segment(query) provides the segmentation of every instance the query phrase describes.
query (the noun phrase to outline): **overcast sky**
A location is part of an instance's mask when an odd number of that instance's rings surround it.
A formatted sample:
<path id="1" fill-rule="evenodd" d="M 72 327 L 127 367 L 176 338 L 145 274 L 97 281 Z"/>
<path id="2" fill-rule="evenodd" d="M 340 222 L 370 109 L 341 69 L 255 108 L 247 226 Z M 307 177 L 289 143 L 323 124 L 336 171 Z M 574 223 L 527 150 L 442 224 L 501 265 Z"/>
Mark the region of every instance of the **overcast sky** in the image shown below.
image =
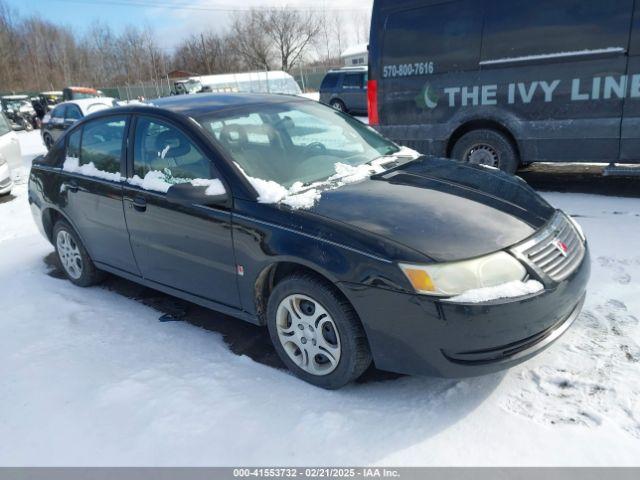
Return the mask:
<path id="1" fill-rule="evenodd" d="M 118 31 L 128 24 L 148 25 L 152 27 L 161 46 L 169 51 L 180 40 L 192 34 L 205 30 L 221 30 L 228 27 L 230 16 L 252 7 L 290 6 L 315 12 L 324 9 L 344 13 L 345 23 L 349 23 L 359 16 L 366 15 L 370 12 L 372 0 L 229 0 L 27 0 L 4 0 L 21 15 L 37 14 L 55 23 L 69 25 L 80 32 L 95 18 L 107 23 Z M 355 38 L 347 40 L 355 42 Z"/>

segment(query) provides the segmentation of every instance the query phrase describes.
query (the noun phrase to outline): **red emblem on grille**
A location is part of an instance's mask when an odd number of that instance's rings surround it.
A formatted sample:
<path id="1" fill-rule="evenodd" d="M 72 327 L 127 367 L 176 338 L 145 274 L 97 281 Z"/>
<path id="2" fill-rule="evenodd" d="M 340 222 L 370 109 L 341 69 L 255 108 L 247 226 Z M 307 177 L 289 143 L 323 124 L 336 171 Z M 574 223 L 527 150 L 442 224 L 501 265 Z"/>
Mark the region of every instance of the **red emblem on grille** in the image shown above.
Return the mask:
<path id="1" fill-rule="evenodd" d="M 563 242 L 559 240 L 555 240 L 553 243 L 556 248 L 562 255 L 566 257 L 568 253 L 568 246 Z"/>

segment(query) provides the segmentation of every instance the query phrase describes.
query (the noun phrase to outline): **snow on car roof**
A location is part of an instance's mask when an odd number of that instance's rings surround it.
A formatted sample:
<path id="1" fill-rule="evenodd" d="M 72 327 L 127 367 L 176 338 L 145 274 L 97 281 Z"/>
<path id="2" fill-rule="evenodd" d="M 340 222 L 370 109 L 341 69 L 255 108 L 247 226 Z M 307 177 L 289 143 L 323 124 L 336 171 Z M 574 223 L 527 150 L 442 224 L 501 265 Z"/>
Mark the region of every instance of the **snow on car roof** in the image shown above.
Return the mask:
<path id="1" fill-rule="evenodd" d="M 61 103 L 58 105 L 63 105 L 72 104 L 78 106 L 84 115 L 87 115 L 96 111 L 101 110 L 106 108 L 110 108 L 114 106 L 114 99 L 110 97 L 97 97 L 93 98 L 73 100 Z"/>

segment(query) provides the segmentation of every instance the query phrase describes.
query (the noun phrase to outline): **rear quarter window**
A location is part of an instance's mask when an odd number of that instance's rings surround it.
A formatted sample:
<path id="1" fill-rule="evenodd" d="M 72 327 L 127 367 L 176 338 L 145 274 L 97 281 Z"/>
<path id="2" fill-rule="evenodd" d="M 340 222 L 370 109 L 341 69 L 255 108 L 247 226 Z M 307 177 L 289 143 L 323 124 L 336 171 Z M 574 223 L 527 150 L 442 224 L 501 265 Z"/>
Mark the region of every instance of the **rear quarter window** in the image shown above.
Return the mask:
<path id="1" fill-rule="evenodd" d="M 431 6 L 394 12 L 387 16 L 382 48 L 383 72 L 383 77 L 395 77 L 444 72 L 477 68 L 480 52 L 482 21 L 482 3 L 475 0 L 461 0 Z M 424 70 L 424 64 L 433 64 L 433 70 Z"/>

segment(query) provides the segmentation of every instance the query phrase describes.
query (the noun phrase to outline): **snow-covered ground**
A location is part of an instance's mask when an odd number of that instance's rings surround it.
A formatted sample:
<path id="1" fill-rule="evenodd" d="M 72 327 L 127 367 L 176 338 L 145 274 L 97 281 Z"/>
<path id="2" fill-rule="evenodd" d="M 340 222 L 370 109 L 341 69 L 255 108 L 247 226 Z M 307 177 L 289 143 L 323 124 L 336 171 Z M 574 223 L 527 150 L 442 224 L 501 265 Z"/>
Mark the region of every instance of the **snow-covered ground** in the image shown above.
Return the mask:
<path id="1" fill-rule="evenodd" d="M 545 197 L 579 219 L 591 242 L 593 269 L 585 311 L 564 337 L 538 357 L 508 372 L 472 379 L 458 380 L 377 375 L 337 392 L 323 391 L 299 381 L 284 370 L 236 354 L 222 334 L 184 322 L 159 322 L 160 312 L 107 287 L 80 289 L 54 276 L 44 260 L 54 249 L 42 239 L 31 221 L 24 184 L 18 184 L 12 198 L 0 203 L 0 465 L 338 465 L 640 465 L 640 200 L 589 195 L 550 193 Z M 235 326 L 244 334 L 260 337 L 260 330 L 211 312 L 210 322 Z M 26 163 L 40 148 L 36 132 L 21 135 Z"/>

